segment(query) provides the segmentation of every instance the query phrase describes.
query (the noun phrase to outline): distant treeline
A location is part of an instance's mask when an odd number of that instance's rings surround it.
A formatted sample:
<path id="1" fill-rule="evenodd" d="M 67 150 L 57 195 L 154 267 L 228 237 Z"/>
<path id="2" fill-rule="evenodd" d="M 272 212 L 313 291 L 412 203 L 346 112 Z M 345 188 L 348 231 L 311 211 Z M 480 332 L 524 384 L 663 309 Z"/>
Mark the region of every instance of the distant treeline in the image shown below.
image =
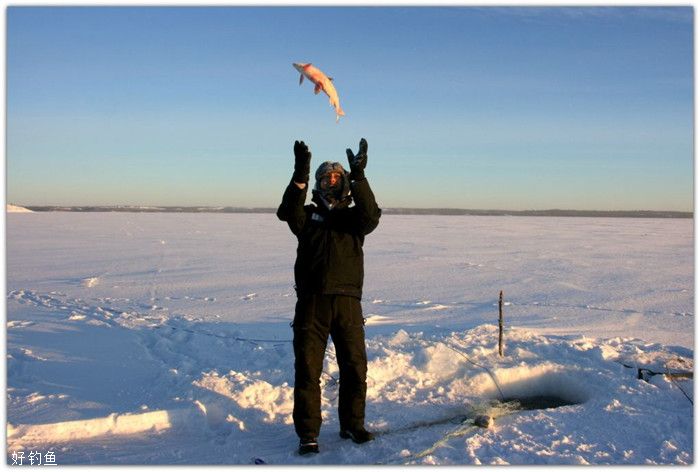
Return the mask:
<path id="1" fill-rule="evenodd" d="M 390 215 L 443 215 L 508 216 L 575 217 L 673 218 L 693 218 L 693 212 L 669 211 L 605 211 L 583 210 L 522 210 L 518 211 L 502 210 L 482 210 L 435 208 L 384 208 L 382 213 Z M 221 207 L 160 206 L 25 206 L 30 210 L 38 212 L 55 211 L 78 212 L 137 212 L 142 213 L 151 212 L 174 213 L 276 213 L 276 208 Z"/>
<path id="2" fill-rule="evenodd" d="M 147 213 L 249 213 L 274 213 L 277 209 L 269 208 L 224 207 L 198 207 L 176 206 L 23 206 L 27 209 L 38 212 L 52 211 L 75 212 L 124 212 Z"/>
<path id="3" fill-rule="evenodd" d="M 544 210 L 522 210 L 518 211 L 510 210 L 480 210 L 458 209 L 419 209 L 409 208 L 407 209 L 397 208 L 395 209 L 384 209 L 383 212 L 387 214 L 422 215 L 465 215 L 488 216 L 534 216 L 557 217 L 602 217 L 665 218 L 693 218 L 693 212 L 667 211 L 623 211 L 625 210 L 611 211 L 581 210 L 562 210 L 558 209 Z"/>

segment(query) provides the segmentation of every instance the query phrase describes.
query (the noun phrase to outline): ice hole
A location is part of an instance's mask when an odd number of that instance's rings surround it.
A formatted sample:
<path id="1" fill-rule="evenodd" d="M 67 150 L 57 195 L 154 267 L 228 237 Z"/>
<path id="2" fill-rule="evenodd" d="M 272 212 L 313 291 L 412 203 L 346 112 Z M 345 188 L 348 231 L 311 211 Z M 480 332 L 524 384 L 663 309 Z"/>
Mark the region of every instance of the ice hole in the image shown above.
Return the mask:
<path id="1" fill-rule="evenodd" d="M 581 378 L 573 373 L 562 370 L 539 366 L 534 368 L 519 368 L 511 370 L 499 371 L 497 375 L 500 391 L 496 388 L 488 395 L 492 398 L 504 403 L 517 403 L 516 408 L 524 410 L 546 409 L 586 403 L 592 395 L 590 388 Z"/>
<path id="2" fill-rule="evenodd" d="M 502 400 L 505 403 L 515 403 L 517 409 L 526 410 L 532 410 L 556 408 L 565 406 L 578 404 L 582 402 L 568 400 L 556 395 L 534 395 L 536 396 L 520 397 L 508 397 Z"/>

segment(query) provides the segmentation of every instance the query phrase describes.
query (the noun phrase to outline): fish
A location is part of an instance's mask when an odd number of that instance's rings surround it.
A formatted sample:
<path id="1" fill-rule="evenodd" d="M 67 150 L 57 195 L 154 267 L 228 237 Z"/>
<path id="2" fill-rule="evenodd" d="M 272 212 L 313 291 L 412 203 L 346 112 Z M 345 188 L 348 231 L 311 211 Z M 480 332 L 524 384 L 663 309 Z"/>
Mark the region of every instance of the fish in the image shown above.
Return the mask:
<path id="1" fill-rule="evenodd" d="M 315 85 L 314 91 L 315 95 L 323 91 L 329 98 L 330 105 L 335 108 L 336 116 L 336 122 L 339 121 L 340 116 L 346 116 L 340 105 L 338 94 L 333 84 L 333 78 L 329 77 L 324 73 L 310 63 L 292 63 L 293 67 L 301 74 L 299 81 L 299 85 L 301 85 L 305 77 Z"/>

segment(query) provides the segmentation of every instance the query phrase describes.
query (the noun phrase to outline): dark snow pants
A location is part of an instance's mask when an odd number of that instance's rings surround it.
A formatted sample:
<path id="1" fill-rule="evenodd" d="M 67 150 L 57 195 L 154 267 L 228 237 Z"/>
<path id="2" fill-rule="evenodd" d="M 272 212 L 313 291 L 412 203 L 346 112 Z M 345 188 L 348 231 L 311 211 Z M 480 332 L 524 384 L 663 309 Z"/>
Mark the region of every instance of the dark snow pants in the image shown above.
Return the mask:
<path id="1" fill-rule="evenodd" d="M 360 300 L 354 297 L 330 295 L 315 295 L 306 297 L 299 297 L 296 306 L 293 328 L 294 332 L 295 376 L 293 418 L 296 432 L 300 438 L 318 438 L 321 424 L 321 397 L 320 382 L 328 336 L 330 335 L 335 347 L 340 379 L 338 412 L 341 429 L 358 429 L 364 426 L 366 388 L 367 358 L 365 346 L 364 325 Z"/>

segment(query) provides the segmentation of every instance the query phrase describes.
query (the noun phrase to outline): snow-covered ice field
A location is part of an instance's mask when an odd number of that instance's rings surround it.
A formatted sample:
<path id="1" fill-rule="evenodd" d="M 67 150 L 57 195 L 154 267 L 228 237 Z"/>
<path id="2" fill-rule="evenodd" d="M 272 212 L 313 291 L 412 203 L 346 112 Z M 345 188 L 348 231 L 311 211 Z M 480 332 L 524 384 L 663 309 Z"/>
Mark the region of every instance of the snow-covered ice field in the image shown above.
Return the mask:
<path id="1" fill-rule="evenodd" d="M 379 228 L 366 239 L 364 308 L 369 361 L 367 426 L 380 433 L 375 441 L 359 446 L 339 438 L 336 405 L 338 374 L 330 341 L 322 380 L 324 422 L 320 438 L 321 454 L 299 458 L 292 422 L 293 360 L 290 323 L 294 310 L 293 269 L 296 241 L 286 226 L 272 214 L 56 213 L 7 214 L 7 462 L 16 453 L 54 453 L 57 464 L 251 464 L 256 457 L 270 464 L 693 464 L 693 380 L 657 375 L 638 380 L 638 367 L 661 373 L 693 371 L 694 327 L 693 221 L 689 219 L 649 219 L 428 216 L 383 216 Z M 498 405 L 497 399 L 555 396 L 571 404 L 557 408 L 512 411 Z M 505 356 L 498 357 L 498 291 L 505 294 Z M 496 420 L 488 430 L 471 425 L 475 413 L 490 413 Z"/>

